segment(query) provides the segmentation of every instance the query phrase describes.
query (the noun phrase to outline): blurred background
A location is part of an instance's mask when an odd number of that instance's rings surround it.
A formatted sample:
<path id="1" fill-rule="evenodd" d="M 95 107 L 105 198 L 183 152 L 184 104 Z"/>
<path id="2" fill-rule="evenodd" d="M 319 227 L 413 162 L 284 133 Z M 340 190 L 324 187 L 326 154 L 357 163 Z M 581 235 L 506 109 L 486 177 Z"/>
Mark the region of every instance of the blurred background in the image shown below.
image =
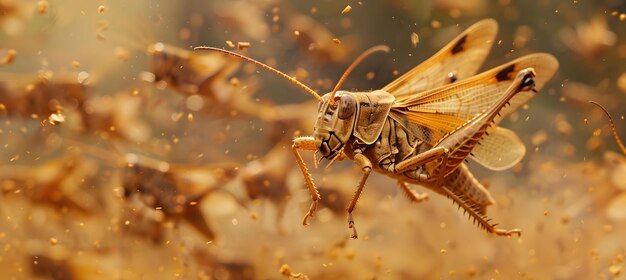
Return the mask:
<path id="1" fill-rule="evenodd" d="M 626 5 L 624 1 L 486 0 L 285 1 L 277 0 L 148 1 L 0 0 L 0 273 L 3 279 L 392 279 L 472 278 L 481 279 L 624 279 L 626 238 L 626 158 L 613 138 L 605 114 L 587 100 L 601 102 L 613 115 L 618 133 L 625 138 L 626 72 Z M 411 204 L 394 181 L 379 174 L 372 175 L 354 213 L 361 238 L 350 240 L 345 211 L 360 176 L 355 164 L 347 161 L 312 170 L 322 196 L 319 212 L 306 228 L 300 223 L 311 202 L 290 149 L 293 137 L 311 134 L 317 108 L 316 100 L 285 80 L 252 65 L 214 53 L 192 51 L 193 47 L 205 45 L 233 50 L 274 66 L 320 92 L 329 92 L 345 69 L 363 51 L 376 44 L 390 45 L 392 53 L 370 57 L 355 70 L 342 88 L 365 91 L 382 87 L 426 59 L 470 25 L 487 17 L 499 22 L 497 40 L 482 70 L 534 52 L 549 52 L 558 58 L 561 67 L 549 84 L 527 105 L 502 124 L 520 135 L 528 150 L 523 161 L 508 171 L 493 172 L 471 162 L 468 167 L 490 191 L 496 202 L 487 212 L 501 227 L 523 229 L 522 238 L 494 237 L 474 226 L 448 199 L 417 186 L 417 192 L 430 194 L 428 201 Z M 313 153 L 302 153 L 312 167 Z"/>

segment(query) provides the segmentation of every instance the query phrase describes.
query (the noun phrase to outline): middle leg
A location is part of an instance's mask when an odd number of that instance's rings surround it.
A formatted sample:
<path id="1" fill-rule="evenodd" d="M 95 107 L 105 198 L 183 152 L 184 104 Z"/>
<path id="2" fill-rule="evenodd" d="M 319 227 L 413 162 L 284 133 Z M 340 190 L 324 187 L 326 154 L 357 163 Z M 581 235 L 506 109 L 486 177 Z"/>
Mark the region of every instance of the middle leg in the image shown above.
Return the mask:
<path id="1" fill-rule="evenodd" d="M 357 153 L 354 157 L 354 159 L 358 164 L 363 172 L 363 175 L 355 193 L 347 209 L 349 226 L 353 231 L 351 238 L 356 239 L 358 238 L 358 236 L 352 214 L 356 206 L 356 204 L 361 194 L 364 187 L 366 181 L 372 169 L 372 165 L 369 159 L 367 159 L 362 153 Z"/>
<path id="2" fill-rule="evenodd" d="M 403 181 L 398 181 L 399 184 L 401 188 L 409 199 L 411 201 L 417 203 L 428 199 L 428 197 L 429 197 L 427 193 L 418 194 L 415 190 L 411 189 L 407 182 Z"/>

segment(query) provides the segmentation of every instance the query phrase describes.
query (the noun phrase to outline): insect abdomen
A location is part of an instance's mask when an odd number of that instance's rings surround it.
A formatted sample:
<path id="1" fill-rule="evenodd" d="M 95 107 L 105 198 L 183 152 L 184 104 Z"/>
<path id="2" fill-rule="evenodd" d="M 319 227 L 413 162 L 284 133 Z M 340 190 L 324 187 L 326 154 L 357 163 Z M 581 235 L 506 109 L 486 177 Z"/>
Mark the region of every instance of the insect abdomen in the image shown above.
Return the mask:
<path id="1" fill-rule="evenodd" d="M 364 154 L 372 162 L 375 169 L 384 174 L 397 179 L 408 182 L 412 184 L 421 185 L 439 193 L 444 194 L 442 190 L 435 187 L 429 183 L 423 182 L 419 179 L 420 174 L 426 174 L 424 166 L 418 166 L 402 173 L 398 174 L 393 171 L 395 165 L 403 160 L 432 148 L 432 146 L 416 136 L 413 132 L 409 131 L 393 119 L 389 117 L 385 121 L 382 131 L 377 140 L 373 143 L 365 148 Z M 444 183 L 446 187 L 456 193 L 460 194 L 466 199 L 465 203 L 473 207 L 477 208 L 479 213 L 484 214 L 487 206 L 493 204 L 493 199 L 489 193 L 473 176 L 464 164 L 460 164 L 460 167 L 456 169 L 444 179 Z"/>

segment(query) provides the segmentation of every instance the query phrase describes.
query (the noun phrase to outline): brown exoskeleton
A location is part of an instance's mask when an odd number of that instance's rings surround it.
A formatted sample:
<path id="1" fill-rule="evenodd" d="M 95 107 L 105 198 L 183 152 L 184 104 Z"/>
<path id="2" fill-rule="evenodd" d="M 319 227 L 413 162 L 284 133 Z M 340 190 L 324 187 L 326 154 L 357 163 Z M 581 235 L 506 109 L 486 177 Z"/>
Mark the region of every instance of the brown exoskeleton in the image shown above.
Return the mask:
<path id="1" fill-rule="evenodd" d="M 389 51 L 386 46 L 373 47 L 360 56 L 346 71 L 332 92 L 321 97 L 304 85 L 281 72 L 259 62 L 235 53 L 211 47 L 196 48 L 223 52 L 250 61 L 290 80 L 316 97 L 320 104 L 313 136 L 293 139 L 293 150 L 313 201 L 302 223 L 308 225 L 308 218 L 314 216 L 320 196 L 299 151 L 306 150 L 320 152 L 330 163 L 347 158 L 354 160 L 364 172 L 347 210 L 349 226 L 353 230 L 352 237 L 358 238 L 352 214 L 369 174 L 375 170 L 398 180 L 400 186 L 413 202 L 422 200 L 407 184 L 422 185 L 450 198 L 467 212 L 481 228 L 497 235 L 521 234 L 520 230 L 497 229 L 485 215 L 486 207 L 494 202 L 490 194 L 472 175 L 463 162 L 468 156 L 491 170 L 507 169 L 519 162 L 525 153 L 525 147 L 514 132 L 495 125 L 535 95 L 554 74 L 558 67 L 556 59 L 547 53 L 532 54 L 475 75 L 488 53 L 497 32 L 497 23 L 490 19 L 474 24 L 432 57 L 380 90 L 369 92 L 356 92 L 338 91 L 348 74 L 366 56 L 377 51 Z"/>

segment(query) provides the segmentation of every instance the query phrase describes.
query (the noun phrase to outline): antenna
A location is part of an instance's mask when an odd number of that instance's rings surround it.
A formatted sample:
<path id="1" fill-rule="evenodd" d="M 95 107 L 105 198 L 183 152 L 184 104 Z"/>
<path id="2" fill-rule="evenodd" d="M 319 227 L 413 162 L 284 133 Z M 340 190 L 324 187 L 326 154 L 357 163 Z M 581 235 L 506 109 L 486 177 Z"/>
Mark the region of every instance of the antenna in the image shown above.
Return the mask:
<path id="1" fill-rule="evenodd" d="M 253 63 L 262 67 L 267 70 L 283 77 L 287 79 L 293 83 L 297 85 L 312 95 L 321 103 L 323 103 L 323 99 L 313 90 L 307 86 L 293 78 L 282 72 L 263 63 L 253 59 L 237 53 L 222 49 L 211 47 L 202 46 L 200 47 L 195 47 L 194 50 L 205 50 L 221 52 L 247 61 Z"/>
<path id="2" fill-rule="evenodd" d="M 616 130 L 613 119 L 607 109 L 606 109 L 600 104 L 594 101 L 588 101 L 591 103 L 601 108 L 607 116 L 614 136 L 618 145 L 623 153 L 626 155 L 626 148 L 623 144 Z"/>
<path id="3" fill-rule="evenodd" d="M 337 83 L 332 92 L 330 96 L 330 104 L 334 104 L 334 97 L 336 92 L 343 84 L 349 75 L 358 64 L 359 64 L 366 58 L 372 54 L 381 51 L 388 53 L 391 49 L 385 45 L 377 45 L 370 48 L 364 52 L 358 57 L 355 60 L 346 70 Z"/>

